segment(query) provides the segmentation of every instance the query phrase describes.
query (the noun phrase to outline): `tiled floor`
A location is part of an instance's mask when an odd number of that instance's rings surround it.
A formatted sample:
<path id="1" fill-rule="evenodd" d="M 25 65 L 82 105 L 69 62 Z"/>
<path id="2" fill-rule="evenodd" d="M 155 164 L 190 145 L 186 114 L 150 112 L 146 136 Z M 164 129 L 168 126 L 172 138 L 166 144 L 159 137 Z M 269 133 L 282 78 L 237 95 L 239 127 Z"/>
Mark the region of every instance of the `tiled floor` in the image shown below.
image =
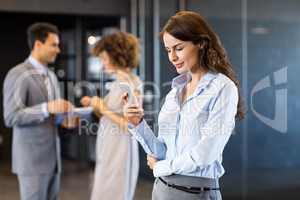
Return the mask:
<path id="1" fill-rule="evenodd" d="M 77 164 L 68 162 L 64 163 L 64 167 L 65 171 L 62 177 L 62 182 L 60 196 L 60 200 L 88 200 L 90 192 L 92 176 L 92 167 L 83 167 L 73 166 Z M 0 200 L 19 200 L 18 185 L 16 176 L 11 174 L 9 164 L 5 163 L 0 163 Z M 135 198 L 135 200 L 147 200 L 151 199 L 152 181 L 150 180 L 140 178 L 138 182 Z"/>
<path id="2" fill-rule="evenodd" d="M 241 173 L 227 174 L 222 178 L 221 186 L 223 199 L 228 200 L 296 200 L 300 199 L 300 170 L 296 169 L 283 171 L 266 169 L 267 170 L 252 171 L 252 174 L 248 174 L 246 182 L 243 182 L 243 178 Z M 90 192 L 93 171 L 91 166 L 80 166 L 78 163 L 64 160 L 62 182 L 60 196 L 62 200 L 88 200 Z M 9 163 L 0 163 L 0 200 L 19 200 L 17 177 L 11 174 Z M 152 180 L 140 177 L 138 183 L 136 191 L 135 200 L 147 200 L 151 199 L 152 184 Z"/>

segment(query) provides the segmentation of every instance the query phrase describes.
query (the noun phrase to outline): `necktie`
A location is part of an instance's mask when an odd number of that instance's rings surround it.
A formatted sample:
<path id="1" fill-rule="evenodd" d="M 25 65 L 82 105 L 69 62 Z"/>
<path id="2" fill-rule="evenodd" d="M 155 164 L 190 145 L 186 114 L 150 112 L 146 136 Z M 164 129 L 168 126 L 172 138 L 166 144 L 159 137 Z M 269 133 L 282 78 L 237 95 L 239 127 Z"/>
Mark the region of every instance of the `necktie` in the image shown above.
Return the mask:
<path id="1" fill-rule="evenodd" d="M 53 86 L 50 78 L 48 74 L 47 72 L 47 74 L 43 74 L 43 77 L 45 85 L 47 90 L 48 100 L 50 101 L 55 99 L 53 88 Z"/>

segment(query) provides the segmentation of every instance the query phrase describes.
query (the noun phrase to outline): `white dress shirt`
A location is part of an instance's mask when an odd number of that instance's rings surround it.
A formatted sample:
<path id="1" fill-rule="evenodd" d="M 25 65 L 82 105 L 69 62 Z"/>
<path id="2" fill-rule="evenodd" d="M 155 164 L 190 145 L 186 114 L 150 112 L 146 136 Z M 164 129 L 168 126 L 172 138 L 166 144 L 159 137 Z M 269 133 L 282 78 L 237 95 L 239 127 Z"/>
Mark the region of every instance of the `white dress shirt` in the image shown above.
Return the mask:
<path id="1" fill-rule="evenodd" d="M 29 56 L 28 60 L 39 74 L 41 74 L 44 78 L 45 76 L 44 81 L 47 89 L 48 95 L 48 99 L 51 99 L 52 94 L 53 95 L 51 83 L 50 83 L 48 75 L 48 70 L 47 66 L 46 66 L 42 64 L 34 58 L 31 56 Z M 49 114 L 47 106 L 47 102 L 44 102 L 42 106 L 42 107 L 43 112 L 46 118 L 47 116 L 48 118 Z"/>
<path id="2" fill-rule="evenodd" d="M 208 72 L 203 76 L 193 94 L 182 103 L 181 100 L 182 91 L 185 86 L 191 79 L 191 75 L 188 73 L 181 75 L 173 79 L 171 91 L 167 95 L 158 117 L 158 134 L 157 138 L 144 120 L 137 126 L 129 125 L 129 130 L 142 146 L 147 154 L 154 155 L 159 161 L 154 165 L 153 173 L 155 177 L 166 176 L 173 174 L 211 178 L 219 178 L 225 173 L 222 163 L 222 155 L 224 148 L 228 141 L 235 125 L 235 117 L 237 112 L 238 96 L 238 90 L 235 84 L 227 77 L 220 73 L 216 73 Z"/>

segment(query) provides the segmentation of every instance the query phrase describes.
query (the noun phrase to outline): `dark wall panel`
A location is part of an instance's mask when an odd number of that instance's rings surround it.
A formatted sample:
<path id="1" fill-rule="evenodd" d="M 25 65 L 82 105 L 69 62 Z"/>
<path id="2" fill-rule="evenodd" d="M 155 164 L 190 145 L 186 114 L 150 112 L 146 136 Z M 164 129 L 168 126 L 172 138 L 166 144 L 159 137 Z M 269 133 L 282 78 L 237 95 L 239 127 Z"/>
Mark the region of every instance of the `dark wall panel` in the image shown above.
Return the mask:
<path id="1" fill-rule="evenodd" d="M 52 1 L 46 0 L 14 0 L 16 1 L 8 0 L 0 0 L 0 11 L 15 12 L 34 12 L 53 13 L 68 14 L 91 15 L 129 15 L 130 11 L 130 0 L 50 0 Z"/>
<path id="2" fill-rule="evenodd" d="M 161 51 L 160 58 L 160 62 L 161 60 L 160 67 L 160 78 L 161 86 L 160 84 L 161 90 L 161 97 L 165 97 L 166 94 L 170 91 L 171 87 L 172 78 L 176 77 L 178 75 L 175 68 L 170 62 L 168 59 L 168 56 L 164 47 L 164 45 L 161 41 L 160 45 L 161 45 L 160 53 Z M 160 2 L 160 32 L 166 23 L 170 16 L 174 15 L 178 10 L 178 1 L 172 0 L 165 0 Z M 161 106 L 164 102 L 162 99 L 161 104 Z"/>

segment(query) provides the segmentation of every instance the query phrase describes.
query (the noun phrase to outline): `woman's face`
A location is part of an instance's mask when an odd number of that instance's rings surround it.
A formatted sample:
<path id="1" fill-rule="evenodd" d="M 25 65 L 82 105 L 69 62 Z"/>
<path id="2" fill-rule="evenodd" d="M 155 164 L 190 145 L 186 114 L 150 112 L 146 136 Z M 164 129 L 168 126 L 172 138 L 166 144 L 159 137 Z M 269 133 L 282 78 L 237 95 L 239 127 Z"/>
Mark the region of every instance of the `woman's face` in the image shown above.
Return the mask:
<path id="1" fill-rule="evenodd" d="M 103 65 L 103 69 L 105 72 L 110 74 L 115 72 L 116 71 L 116 67 L 112 64 L 111 59 L 109 55 L 106 51 L 102 51 L 99 55 L 100 58 Z"/>
<path id="2" fill-rule="evenodd" d="M 189 71 L 193 72 L 195 70 L 199 69 L 199 45 L 195 45 L 190 41 L 183 41 L 176 38 L 167 32 L 166 31 L 163 35 L 163 39 L 164 45 L 168 54 L 168 57 L 170 61 L 175 67 L 177 71 L 177 73 L 181 74 Z"/>

